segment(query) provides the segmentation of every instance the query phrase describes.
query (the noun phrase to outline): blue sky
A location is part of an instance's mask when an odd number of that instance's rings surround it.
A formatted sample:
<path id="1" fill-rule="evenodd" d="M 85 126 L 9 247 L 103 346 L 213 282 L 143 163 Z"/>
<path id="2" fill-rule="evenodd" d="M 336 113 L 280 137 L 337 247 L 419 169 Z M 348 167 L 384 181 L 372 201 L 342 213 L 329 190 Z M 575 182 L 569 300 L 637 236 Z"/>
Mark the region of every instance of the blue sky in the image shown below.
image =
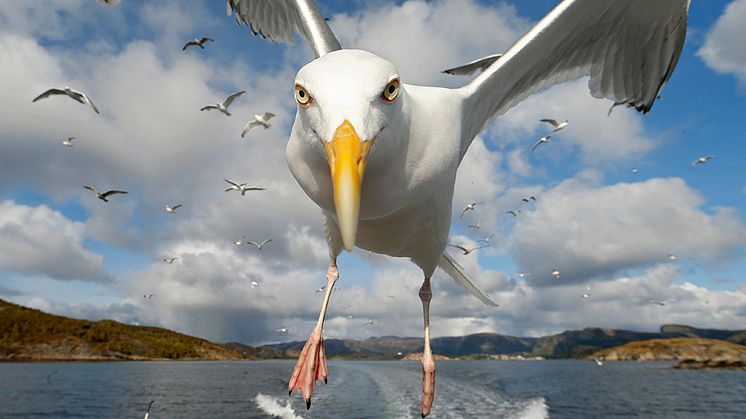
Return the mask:
<path id="1" fill-rule="evenodd" d="M 115 8 L 81 0 L 52 5 L 15 1 L 0 4 L 0 53 L 9 59 L 0 74 L 7 100 L 0 105 L 3 130 L 0 160 L 0 298 L 71 316 L 159 325 L 216 340 L 240 340 L 250 343 L 305 338 L 316 316 L 327 262 L 319 211 L 289 176 L 283 153 L 295 111 L 291 90 L 294 74 L 313 54 L 301 41 L 292 46 L 269 42 L 234 24 L 221 1 L 143 3 L 125 0 Z M 482 207 L 453 222 L 452 243 L 471 244 L 494 231 L 494 246 L 458 259 L 502 306 L 498 311 L 481 306 L 442 274 L 435 277 L 434 336 L 490 331 L 535 336 L 589 325 L 654 330 L 662 323 L 676 322 L 708 327 L 736 327 L 746 320 L 745 243 L 746 183 L 743 171 L 743 115 L 746 103 L 746 54 L 736 40 L 745 32 L 731 23 L 746 15 L 746 0 L 693 2 L 686 44 L 674 75 L 647 117 L 619 107 L 607 118 L 610 101 L 591 99 L 584 80 L 562 84 L 536 95 L 501 117 L 478 138 L 461 168 L 453 207 L 456 215 L 467 202 L 485 202 Z M 368 49 L 392 61 L 408 83 L 459 86 L 468 80 L 439 74 L 441 69 L 506 49 L 519 35 L 549 11 L 555 1 L 505 2 L 443 0 L 431 2 L 370 2 L 320 1 L 321 7 L 344 46 Z M 358 251 L 341 257 L 341 291 L 334 296 L 326 336 L 362 338 L 373 335 L 420 335 L 421 321 L 417 294 L 421 274 L 409 263 Z M 47 87 L 66 85 L 86 91 L 102 111 L 100 118 L 85 107 L 57 98 L 30 104 L 30 100 Z M 240 138 L 241 128 L 251 115 L 266 111 L 278 114 L 271 129 Z M 570 126 L 533 154 L 529 148 L 548 131 L 538 118 L 570 119 Z M 198 110 L 238 90 L 247 90 L 230 117 Z M 223 192 L 225 177 L 268 187 L 268 191 L 242 198 Z M 81 187 L 85 184 L 130 191 L 105 205 Z M 256 240 L 272 236 L 273 242 L 261 252 L 232 244 L 241 235 Z M 185 41 L 205 35 L 216 39 L 203 50 L 180 51 Z M 520 199 L 533 194 L 539 201 L 514 220 L 504 211 L 520 208 Z M 690 162 L 703 155 L 717 156 L 706 164 L 691 168 Z M 562 283 L 551 282 L 549 273 L 554 266 L 562 270 Z M 74 148 L 62 147 L 60 141 L 70 135 L 78 137 Z M 177 214 L 166 214 L 164 205 L 185 203 Z M 579 301 L 586 285 L 593 289 L 592 301 Z M 667 307 L 650 306 L 649 299 L 668 299 Z M 289 336 L 273 334 L 275 328 L 291 325 Z M 181 258 L 172 266 L 161 261 L 166 255 Z M 366 319 L 376 319 L 375 327 L 359 328 Z M 479 220 L 483 227 L 476 232 L 466 226 Z"/>

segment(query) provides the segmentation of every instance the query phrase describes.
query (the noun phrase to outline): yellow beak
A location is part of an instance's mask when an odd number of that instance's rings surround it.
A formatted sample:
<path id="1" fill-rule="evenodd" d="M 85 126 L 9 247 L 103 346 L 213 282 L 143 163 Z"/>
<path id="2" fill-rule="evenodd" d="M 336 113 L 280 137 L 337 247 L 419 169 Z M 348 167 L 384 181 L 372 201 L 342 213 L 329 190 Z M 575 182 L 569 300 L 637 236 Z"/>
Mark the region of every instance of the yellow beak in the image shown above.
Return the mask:
<path id="1" fill-rule="evenodd" d="M 350 252 L 354 246 L 359 219 L 359 214 L 361 195 L 361 184 L 369 150 L 374 140 L 361 141 L 350 122 L 345 120 L 337 129 L 331 142 L 322 141 L 327 152 L 333 185 L 333 193 L 338 222 L 342 237 L 344 248 Z"/>

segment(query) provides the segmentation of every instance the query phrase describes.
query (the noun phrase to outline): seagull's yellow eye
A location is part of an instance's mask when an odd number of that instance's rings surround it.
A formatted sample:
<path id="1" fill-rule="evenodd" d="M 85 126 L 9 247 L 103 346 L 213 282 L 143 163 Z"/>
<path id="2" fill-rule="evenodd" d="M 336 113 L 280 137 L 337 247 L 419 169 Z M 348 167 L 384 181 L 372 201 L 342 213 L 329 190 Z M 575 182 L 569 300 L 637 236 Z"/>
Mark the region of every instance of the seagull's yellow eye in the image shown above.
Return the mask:
<path id="1" fill-rule="evenodd" d="M 302 85 L 296 84 L 295 86 L 295 90 L 294 94 L 297 101 L 300 105 L 308 105 L 312 102 L 312 98 L 308 92 Z"/>
<path id="2" fill-rule="evenodd" d="M 381 94 L 381 98 L 387 102 L 391 102 L 396 99 L 399 91 L 400 83 L 398 79 L 394 79 L 388 83 Z"/>

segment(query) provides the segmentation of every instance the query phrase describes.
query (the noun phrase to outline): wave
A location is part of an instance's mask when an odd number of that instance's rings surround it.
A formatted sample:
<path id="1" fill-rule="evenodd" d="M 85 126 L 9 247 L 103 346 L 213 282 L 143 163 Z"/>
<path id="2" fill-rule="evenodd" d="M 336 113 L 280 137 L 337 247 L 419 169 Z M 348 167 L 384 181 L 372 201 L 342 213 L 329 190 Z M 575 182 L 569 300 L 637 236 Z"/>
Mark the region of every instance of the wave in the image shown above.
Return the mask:
<path id="1" fill-rule="evenodd" d="M 538 397 L 529 400 L 523 407 L 522 405 L 522 409 L 515 417 L 518 419 L 547 419 L 550 417 L 549 412 L 549 408 L 546 403 L 545 399 L 542 397 Z"/>
<path id="2" fill-rule="evenodd" d="M 290 405 L 289 401 L 283 404 L 280 400 L 274 397 L 259 393 L 255 396 L 254 400 L 259 409 L 272 417 L 284 419 L 303 419 L 302 417 L 297 415 Z"/>

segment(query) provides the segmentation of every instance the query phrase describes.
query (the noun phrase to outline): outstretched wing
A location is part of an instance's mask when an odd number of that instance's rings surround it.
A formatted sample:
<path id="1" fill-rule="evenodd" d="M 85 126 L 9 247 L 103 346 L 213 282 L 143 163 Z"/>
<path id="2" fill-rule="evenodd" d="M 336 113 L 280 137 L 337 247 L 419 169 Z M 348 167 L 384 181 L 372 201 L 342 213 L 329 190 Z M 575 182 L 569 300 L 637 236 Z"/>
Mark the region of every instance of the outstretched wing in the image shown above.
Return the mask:
<path id="1" fill-rule="evenodd" d="M 294 33 L 298 32 L 314 50 L 317 58 L 330 52 L 341 49 L 340 44 L 322 16 L 314 0 L 227 0 L 227 6 L 228 16 L 236 11 L 236 21 L 240 24 L 248 25 L 254 34 L 269 38 L 274 41 L 285 41 L 292 44 L 294 40 Z"/>
<path id="2" fill-rule="evenodd" d="M 501 57 L 504 54 L 494 54 L 475 60 L 461 66 L 456 67 L 448 69 L 442 71 L 442 73 L 453 75 L 469 75 L 477 71 L 482 71 L 487 68 Z"/>
<path id="3" fill-rule="evenodd" d="M 522 37 L 499 59 L 468 85 L 459 90 L 466 94 L 461 151 L 463 155 L 475 135 L 494 119 L 530 95 L 547 86 L 590 75 L 589 89 L 593 97 L 610 99 L 615 102 L 630 104 L 643 113 L 648 112 L 676 66 L 684 44 L 690 0 L 565 0 Z"/>
<path id="4" fill-rule="evenodd" d="M 128 192 L 127 191 L 115 190 L 110 190 L 101 194 L 102 197 L 104 198 L 108 197 L 112 195 L 119 194 L 128 194 Z"/>
<path id="5" fill-rule="evenodd" d="M 53 95 L 60 95 L 65 94 L 67 93 L 63 90 L 54 88 L 50 88 L 32 100 L 32 102 L 35 102 L 41 99 L 43 99 Z"/>
<path id="6" fill-rule="evenodd" d="M 265 112 L 262 117 L 263 118 L 265 122 L 269 120 L 276 115 L 270 112 Z"/>
<path id="7" fill-rule="evenodd" d="M 233 102 L 237 98 L 246 92 L 244 91 L 241 91 L 234 93 L 227 97 L 225 101 L 223 103 L 226 108 L 230 106 Z"/>
<path id="8" fill-rule="evenodd" d="M 93 109 L 97 114 L 100 114 L 99 110 L 97 108 L 90 98 L 85 93 L 81 92 L 75 92 L 74 90 L 74 93 L 76 93 L 80 94 L 83 99 L 84 103 L 88 103 Z"/>

